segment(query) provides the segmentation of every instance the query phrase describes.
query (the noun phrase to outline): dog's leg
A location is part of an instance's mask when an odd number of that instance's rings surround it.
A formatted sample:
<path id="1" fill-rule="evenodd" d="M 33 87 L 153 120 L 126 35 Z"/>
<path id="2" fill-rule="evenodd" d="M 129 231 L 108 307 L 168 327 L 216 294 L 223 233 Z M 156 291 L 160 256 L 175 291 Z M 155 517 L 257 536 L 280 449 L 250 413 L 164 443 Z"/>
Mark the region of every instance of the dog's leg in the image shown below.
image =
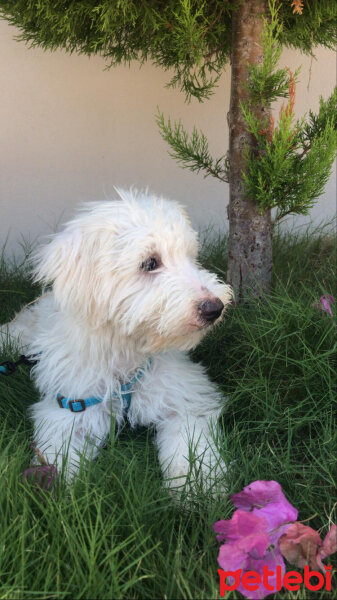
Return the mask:
<path id="1" fill-rule="evenodd" d="M 224 401 L 216 387 L 209 379 L 202 366 L 192 362 L 186 354 L 179 352 L 171 352 L 159 356 L 143 379 L 143 390 L 138 399 L 135 398 L 131 407 L 131 416 L 135 421 L 130 423 L 146 425 L 152 423 L 156 426 L 159 460 L 168 486 L 172 488 L 186 487 L 198 487 L 199 483 L 206 489 L 218 484 L 224 489 L 224 482 L 226 469 L 218 450 L 222 442 L 218 421 Z"/>
<path id="2" fill-rule="evenodd" d="M 100 447 L 110 432 L 110 416 L 98 407 L 93 407 L 82 413 L 74 415 L 70 410 L 51 407 L 49 401 L 45 400 L 35 404 L 31 410 L 34 422 L 34 443 L 49 464 L 56 466 L 58 473 L 63 473 L 68 482 L 78 473 L 81 460 L 92 460 L 97 456 Z"/>
<path id="3" fill-rule="evenodd" d="M 164 475 L 166 485 L 177 491 L 188 491 L 201 485 L 205 489 L 218 488 L 219 482 L 223 491 L 224 487 L 223 481 L 226 468 L 219 455 L 216 442 L 217 432 L 217 422 L 218 412 L 205 416 L 188 416 L 184 419 L 179 415 L 172 414 L 157 426 L 157 442 L 159 453 L 159 459 Z"/>
<path id="4" fill-rule="evenodd" d="M 25 352 L 33 338 L 38 316 L 37 307 L 40 297 L 27 305 L 18 313 L 15 316 L 10 322 L 5 324 L 0 327 L 0 341 L 4 343 L 8 342 L 18 348 L 20 352 Z"/>

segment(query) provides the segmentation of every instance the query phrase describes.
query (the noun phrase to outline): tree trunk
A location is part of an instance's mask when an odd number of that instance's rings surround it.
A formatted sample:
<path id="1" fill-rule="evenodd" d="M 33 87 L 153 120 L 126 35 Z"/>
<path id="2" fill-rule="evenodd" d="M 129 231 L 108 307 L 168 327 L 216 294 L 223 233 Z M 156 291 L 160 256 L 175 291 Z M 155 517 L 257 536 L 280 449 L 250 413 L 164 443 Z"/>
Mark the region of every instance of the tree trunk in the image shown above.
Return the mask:
<path id="1" fill-rule="evenodd" d="M 263 57 L 261 42 L 263 24 L 262 15 L 268 16 L 267 3 L 263 0 L 251 0 L 242 2 L 238 9 L 233 12 L 233 32 L 231 63 L 232 67 L 230 111 L 228 117 L 228 122 L 230 131 L 229 166 L 230 200 L 228 208 L 229 228 L 228 270 L 227 277 L 228 281 L 234 289 L 237 302 L 250 296 L 261 296 L 270 289 L 272 261 L 271 238 L 272 228 L 270 210 L 260 214 L 255 202 L 245 194 L 242 172 L 245 168 L 243 152 L 246 145 L 254 149 L 254 138 L 247 132 L 245 122 L 240 109 L 240 103 L 248 97 L 244 85 L 248 78 L 248 64 L 261 62 Z M 266 114 L 263 106 L 255 106 L 256 115 L 260 118 Z"/>

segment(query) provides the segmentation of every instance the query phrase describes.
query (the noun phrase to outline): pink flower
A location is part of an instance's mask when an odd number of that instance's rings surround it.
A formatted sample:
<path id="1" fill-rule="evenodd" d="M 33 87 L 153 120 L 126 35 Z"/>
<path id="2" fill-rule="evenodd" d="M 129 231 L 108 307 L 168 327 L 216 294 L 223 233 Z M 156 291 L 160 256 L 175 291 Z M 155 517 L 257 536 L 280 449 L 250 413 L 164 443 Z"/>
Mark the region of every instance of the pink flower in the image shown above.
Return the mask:
<path id="1" fill-rule="evenodd" d="M 245 487 L 241 492 L 230 496 L 236 508 L 251 512 L 267 519 L 269 530 L 277 529 L 282 525 L 288 524 L 296 520 L 298 515 L 297 509 L 292 506 L 286 498 L 279 483 L 272 480 L 270 481 L 258 480 Z"/>
<path id="2" fill-rule="evenodd" d="M 285 571 L 285 565 L 278 546 L 279 537 L 285 533 L 291 522 L 297 518 L 298 511 L 288 502 L 283 493 L 281 486 L 275 481 L 256 481 L 244 488 L 241 492 L 230 497 L 237 509 L 230 520 L 222 520 L 215 523 L 213 527 L 216 532 L 218 541 L 226 541 L 219 549 L 218 561 L 221 568 L 225 571 L 235 571 L 239 569 L 246 571 L 253 570 L 263 576 L 263 567 L 266 566 L 275 573 L 275 580 L 269 578 L 269 585 L 273 585 L 276 590 L 276 566 L 280 566 L 283 575 Z M 257 591 L 248 591 L 242 586 L 241 581 L 237 588 L 246 598 L 254 599 L 263 598 L 273 592 L 266 588 L 262 581 Z"/>
<path id="3" fill-rule="evenodd" d="M 292 564 L 302 569 L 307 563 L 312 568 L 315 562 L 317 551 L 317 547 L 322 543 L 319 533 L 313 529 L 299 522 L 295 522 L 288 528 L 286 533 L 280 538 L 279 543 L 280 550 L 283 556 Z"/>
<path id="4" fill-rule="evenodd" d="M 328 556 L 337 552 L 337 525 L 333 524 L 324 539 L 322 545 L 319 549 L 317 555 L 317 563 L 321 570 L 325 570 L 323 565 L 322 560 Z"/>
<path id="5" fill-rule="evenodd" d="M 333 316 L 333 313 L 330 304 L 332 304 L 335 302 L 334 297 L 328 294 L 327 295 L 323 295 L 320 297 L 320 301 L 322 306 L 322 310 L 325 310 L 331 316 Z"/>
<path id="6" fill-rule="evenodd" d="M 39 465 L 35 466 L 32 466 L 26 469 L 23 474 L 23 481 L 26 481 L 32 484 L 39 489 L 47 490 L 51 490 L 54 486 L 57 474 L 55 466 L 51 465 Z"/>
<path id="7" fill-rule="evenodd" d="M 215 523 L 213 527 L 218 534 L 217 537 L 218 541 L 227 540 L 220 548 L 218 558 L 218 562 L 221 568 L 225 571 L 235 571 L 242 568 L 244 572 L 253 570 L 260 574 L 262 579 L 263 571 L 263 567 L 266 566 L 275 572 L 275 577 L 269 578 L 269 585 L 276 587 L 276 565 L 281 566 L 282 574 L 285 572 L 285 567 L 284 562 L 277 545 L 273 546 L 268 530 L 268 522 L 266 518 L 239 509 L 235 511 L 233 517 L 229 520 L 222 520 Z M 271 593 L 262 582 L 256 591 L 248 591 L 242 586 L 241 579 L 237 588 L 245 597 L 252 599 L 257 599 L 262 598 Z M 229 583 L 235 579 L 229 576 Z"/>
<path id="8" fill-rule="evenodd" d="M 45 457 L 33 441 L 30 446 L 34 453 L 38 462 L 41 464 L 37 465 L 33 465 L 26 469 L 23 474 L 23 480 L 32 484 L 38 489 L 49 490 L 53 490 L 57 475 L 56 467 L 52 465 L 49 465 Z"/>
<path id="9" fill-rule="evenodd" d="M 268 525 L 267 520 L 262 517 L 247 513 L 237 509 L 230 520 L 221 520 L 213 524 L 214 531 L 218 533 L 217 538 L 218 541 L 226 540 L 231 543 L 235 543 L 239 549 L 245 552 L 254 551 L 256 557 L 261 557 L 270 544 L 270 539 L 267 530 Z"/>
<path id="10" fill-rule="evenodd" d="M 295 522 L 288 528 L 286 532 L 279 540 L 279 547 L 282 554 L 290 563 L 302 569 L 306 564 L 313 570 L 321 569 L 325 573 L 324 565 L 322 560 L 337 551 L 337 529 L 336 525 L 332 525 L 324 540 L 322 540 L 318 532 L 310 527 L 299 522 Z"/>
<path id="11" fill-rule="evenodd" d="M 276 567 L 280 565 L 282 579 L 285 572 L 285 565 L 282 556 L 277 548 L 271 548 L 264 553 L 262 557 L 254 557 L 251 553 L 243 554 L 241 550 L 233 544 L 223 544 L 220 548 L 218 558 L 218 562 L 221 568 L 225 571 L 235 571 L 243 568 L 243 572 L 254 571 L 260 575 L 261 579 L 261 583 L 256 591 L 251 590 L 249 591 L 242 585 L 242 576 L 236 589 L 247 598 L 250 600 L 259 600 L 275 592 L 277 588 L 276 577 Z M 273 587 L 275 591 L 270 591 L 270 588 L 266 588 L 263 581 L 263 567 L 267 567 L 273 574 L 268 576 L 268 585 Z M 228 576 L 227 580 L 229 585 L 234 584 L 234 577 Z"/>
<path id="12" fill-rule="evenodd" d="M 312 304 L 314 307 L 323 311 L 324 312 L 328 313 L 331 317 L 333 316 L 333 312 L 330 304 L 334 304 L 335 300 L 333 296 L 329 294 L 325 294 L 327 295 L 322 295 L 320 298 L 320 304 L 316 302 Z"/>

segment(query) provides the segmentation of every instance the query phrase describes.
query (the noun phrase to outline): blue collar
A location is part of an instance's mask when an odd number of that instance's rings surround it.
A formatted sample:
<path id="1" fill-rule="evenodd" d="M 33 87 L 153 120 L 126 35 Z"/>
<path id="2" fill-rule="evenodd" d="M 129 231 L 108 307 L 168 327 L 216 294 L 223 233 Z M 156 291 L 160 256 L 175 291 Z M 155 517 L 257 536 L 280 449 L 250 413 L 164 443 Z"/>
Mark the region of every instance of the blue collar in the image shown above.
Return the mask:
<path id="1" fill-rule="evenodd" d="M 149 358 L 145 366 L 141 367 L 136 373 L 134 377 L 128 382 L 120 385 L 120 393 L 115 392 L 111 395 L 115 399 L 122 399 L 124 415 L 127 415 L 131 404 L 133 390 L 133 386 L 142 379 L 144 372 L 152 365 L 152 358 Z M 61 408 L 68 409 L 72 412 L 83 412 L 88 408 L 97 404 L 100 404 L 103 400 L 102 398 L 90 397 L 82 399 L 70 399 L 65 397 L 60 394 L 57 394 L 57 401 L 60 407 Z"/>

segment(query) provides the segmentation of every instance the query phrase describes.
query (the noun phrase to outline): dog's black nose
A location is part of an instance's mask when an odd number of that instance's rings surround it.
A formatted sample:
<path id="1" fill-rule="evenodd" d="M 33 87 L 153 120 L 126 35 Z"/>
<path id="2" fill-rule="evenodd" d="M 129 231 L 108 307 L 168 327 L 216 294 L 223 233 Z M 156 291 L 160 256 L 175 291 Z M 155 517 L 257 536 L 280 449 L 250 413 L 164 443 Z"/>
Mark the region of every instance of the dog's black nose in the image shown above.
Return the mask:
<path id="1" fill-rule="evenodd" d="M 216 320 L 221 314 L 224 308 L 224 304 L 222 302 L 219 298 L 215 298 L 212 300 L 206 300 L 202 302 L 199 306 L 199 310 L 202 317 L 205 321 L 212 322 Z"/>

